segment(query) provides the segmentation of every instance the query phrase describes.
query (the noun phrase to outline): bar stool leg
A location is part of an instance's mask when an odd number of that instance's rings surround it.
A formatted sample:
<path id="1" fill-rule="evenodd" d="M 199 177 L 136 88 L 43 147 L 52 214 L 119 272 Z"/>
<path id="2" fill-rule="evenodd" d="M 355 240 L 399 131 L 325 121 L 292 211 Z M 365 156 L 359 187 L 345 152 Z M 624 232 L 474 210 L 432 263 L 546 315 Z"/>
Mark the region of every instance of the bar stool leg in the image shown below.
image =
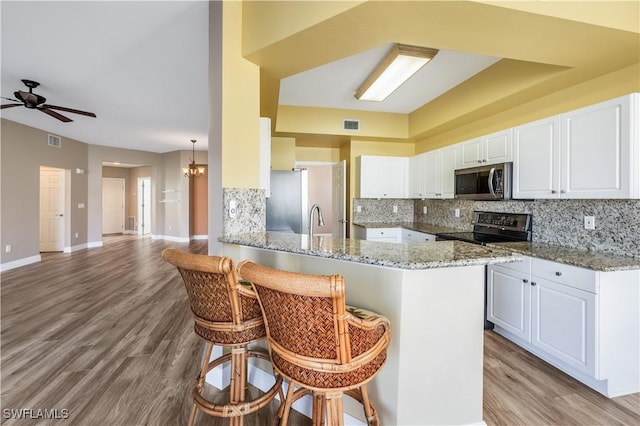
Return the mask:
<path id="1" fill-rule="evenodd" d="M 204 384 L 205 378 L 208 371 L 208 367 L 213 347 L 213 343 L 205 343 L 205 352 L 203 355 L 202 367 L 193 390 L 193 392 L 197 392 L 200 393 Z M 193 426 L 195 418 L 197 411 L 197 407 L 194 401 L 191 411 L 188 423 L 188 426 Z"/>
<path id="2" fill-rule="evenodd" d="M 325 402 L 326 402 L 324 395 L 320 393 L 313 393 L 312 418 L 313 426 L 324 426 L 324 413 L 326 406 Z"/>
<path id="3" fill-rule="evenodd" d="M 243 347 L 232 348 L 231 353 L 231 367 L 230 390 L 230 404 L 245 402 L 245 392 L 247 380 L 247 350 L 246 346 L 241 346 Z M 230 417 L 230 426 L 243 426 L 243 420 L 244 416 L 243 415 Z"/>
<path id="4" fill-rule="evenodd" d="M 326 400 L 327 422 L 328 426 L 344 426 L 343 405 L 343 394 L 340 390 L 335 392 L 329 392 L 325 394 Z"/>
<path id="5" fill-rule="evenodd" d="M 363 408 L 364 406 L 365 417 L 369 426 L 379 426 L 379 420 L 377 414 L 374 409 L 370 402 L 368 392 L 364 384 L 360 389 L 362 400 Z"/>

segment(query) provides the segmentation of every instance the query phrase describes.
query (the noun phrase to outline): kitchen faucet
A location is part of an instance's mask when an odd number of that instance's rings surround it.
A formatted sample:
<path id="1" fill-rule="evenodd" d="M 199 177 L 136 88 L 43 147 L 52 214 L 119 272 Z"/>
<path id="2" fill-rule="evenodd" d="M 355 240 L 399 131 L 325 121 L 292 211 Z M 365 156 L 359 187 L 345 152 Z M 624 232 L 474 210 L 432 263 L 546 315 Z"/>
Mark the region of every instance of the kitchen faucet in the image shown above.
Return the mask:
<path id="1" fill-rule="evenodd" d="M 320 206 L 317 204 L 315 204 L 310 208 L 308 230 L 309 240 L 310 244 L 313 236 L 313 219 L 314 211 L 317 210 L 318 214 L 318 226 L 324 226 L 324 222 L 322 212 Z"/>

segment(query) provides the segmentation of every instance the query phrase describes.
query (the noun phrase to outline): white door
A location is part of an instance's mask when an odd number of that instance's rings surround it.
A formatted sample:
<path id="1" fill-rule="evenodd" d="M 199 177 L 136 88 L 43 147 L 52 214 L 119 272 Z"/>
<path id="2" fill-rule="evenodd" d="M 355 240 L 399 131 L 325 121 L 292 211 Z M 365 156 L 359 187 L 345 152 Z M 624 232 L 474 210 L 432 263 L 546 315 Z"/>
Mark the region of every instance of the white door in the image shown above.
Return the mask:
<path id="1" fill-rule="evenodd" d="M 103 178 L 102 197 L 102 205 L 103 217 L 102 223 L 103 227 L 102 234 L 124 233 L 125 220 L 125 179 L 119 178 Z"/>
<path id="2" fill-rule="evenodd" d="M 347 222 L 346 211 L 346 161 L 344 159 L 332 166 L 332 216 L 333 220 L 332 227 L 332 237 L 345 238 L 346 236 L 346 226 Z"/>
<path id="3" fill-rule="evenodd" d="M 518 337 L 528 342 L 530 341 L 530 301 L 531 287 L 528 279 L 521 275 L 507 269 L 496 266 L 490 266 L 487 270 L 487 320 L 488 320 L 512 333 Z"/>
<path id="4" fill-rule="evenodd" d="M 48 168 L 43 167 L 40 171 L 40 252 L 47 252 L 64 251 L 65 222 L 65 170 Z"/>
<path id="5" fill-rule="evenodd" d="M 595 376 L 596 372 L 595 347 L 595 317 L 596 295 L 564 285 L 555 283 L 536 277 L 532 277 L 532 310 L 531 317 L 532 331 L 531 336 L 533 344 L 546 352 L 579 370 Z"/>
<path id="6" fill-rule="evenodd" d="M 150 177 L 139 177 L 138 182 L 138 234 L 145 235 L 150 233 L 151 215 L 151 188 Z"/>

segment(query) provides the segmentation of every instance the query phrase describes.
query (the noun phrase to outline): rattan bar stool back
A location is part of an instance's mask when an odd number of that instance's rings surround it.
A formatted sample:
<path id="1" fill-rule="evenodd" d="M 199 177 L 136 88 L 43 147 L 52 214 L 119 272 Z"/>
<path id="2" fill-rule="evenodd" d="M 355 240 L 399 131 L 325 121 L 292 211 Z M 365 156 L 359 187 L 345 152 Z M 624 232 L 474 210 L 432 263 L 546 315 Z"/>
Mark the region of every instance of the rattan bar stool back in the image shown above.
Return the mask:
<path id="1" fill-rule="evenodd" d="M 313 425 L 325 425 L 325 415 L 328 426 L 343 425 L 343 393 L 361 401 L 369 425 L 379 425 L 378 415 L 369 400 L 366 385 L 382 368 L 386 360 L 390 336 L 389 321 L 381 315 L 345 305 L 345 283 L 342 275 L 313 275 L 277 270 L 249 261 L 239 263 L 238 272 L 241 278 L 252 283 L 261 306 L 267 329 L 267 341 L 274 369 L 289 381 L 286 399 L 278 413 L 282 425 L 286 426 L 292 402 L 309 393 L 313 394 Z"/>
<path id="2" fill-rule="evenodd" d="M 230 258 L 188 253 L 174 248 L 167 248 L 162 253 L 163 259 L 177 268 L 181 275 L 188 295 L 194 320 L 194 332 L 205 341 L 203 362 L 192 392 L 193 402 L 188 425 L 193 425 L 197 410 L 218 417 L 230 418 L 230 424 L 235 426 L 243 424 L 244 416 L 268 405 L 278 393 L 283 400 L 282 385 L 282 377 L 277 374 L 274 385 L 264 394 L 258 398 L 250 401 L 245 401 L 245 392 L 247 385 L 247 364 L 249 356 L 270 360 L 267 351 L 256 349 L 248 350 L 248 344 L 265 338 L 266 334 L 265 326 L 256 296 L 250 286 L 240 284 Z M 205 398 L 203 391 L 206 375 L 209 371 L 227 362 L 231 363 L 231 372 L 229 404 L 217 404 Z M 230 352 L 210 362 L 213 345 L 218 345 L 231 348 Z"/>

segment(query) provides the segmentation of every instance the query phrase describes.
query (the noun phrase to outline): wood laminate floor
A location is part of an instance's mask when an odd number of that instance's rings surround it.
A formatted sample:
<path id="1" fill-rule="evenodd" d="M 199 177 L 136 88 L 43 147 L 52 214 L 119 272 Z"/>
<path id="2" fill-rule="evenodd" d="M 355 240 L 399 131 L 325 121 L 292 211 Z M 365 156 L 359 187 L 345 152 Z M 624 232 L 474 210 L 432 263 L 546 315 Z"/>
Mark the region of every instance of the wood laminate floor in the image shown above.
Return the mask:
<path id="1" fill-rule="evenodd" d="M 192 331 L 192 320 L 182 283 L 174 268 L 162 262 L 160 254 L 165 247 L 173 246 L 201 253 L 206 253 L 206 242 L 171 243 L 134 236 L 105 237 L 104 247 L 78 251 L 71 254 L 43 254 L 43 262 L 3 272 L 0 277 L 1 424 L 10 425 L 61 424 L 78 425 L 180 425 L 186 423 L 191 404 L 190 390 L 201 354 L 201 343 Z M 492 332 L 485 332 L 484 419 L 488 425 L 640 425 L 640 393 L 609 400 L 574 380 Z M 69 416 L 64 420 L 23 420 L 8 419 L 12 410 L 31 410 L 37 417 L 38 409 L 57 410 L 59 417 Z M 276 407 L 270 407 L 244 421 L 247 426 L 268 424 Z M 199 413 L 196 425 L 223 425 L 228 423 Z M 310 425 L 310 421 L 299 414 L 289 424 L 296 426 Z"/>

